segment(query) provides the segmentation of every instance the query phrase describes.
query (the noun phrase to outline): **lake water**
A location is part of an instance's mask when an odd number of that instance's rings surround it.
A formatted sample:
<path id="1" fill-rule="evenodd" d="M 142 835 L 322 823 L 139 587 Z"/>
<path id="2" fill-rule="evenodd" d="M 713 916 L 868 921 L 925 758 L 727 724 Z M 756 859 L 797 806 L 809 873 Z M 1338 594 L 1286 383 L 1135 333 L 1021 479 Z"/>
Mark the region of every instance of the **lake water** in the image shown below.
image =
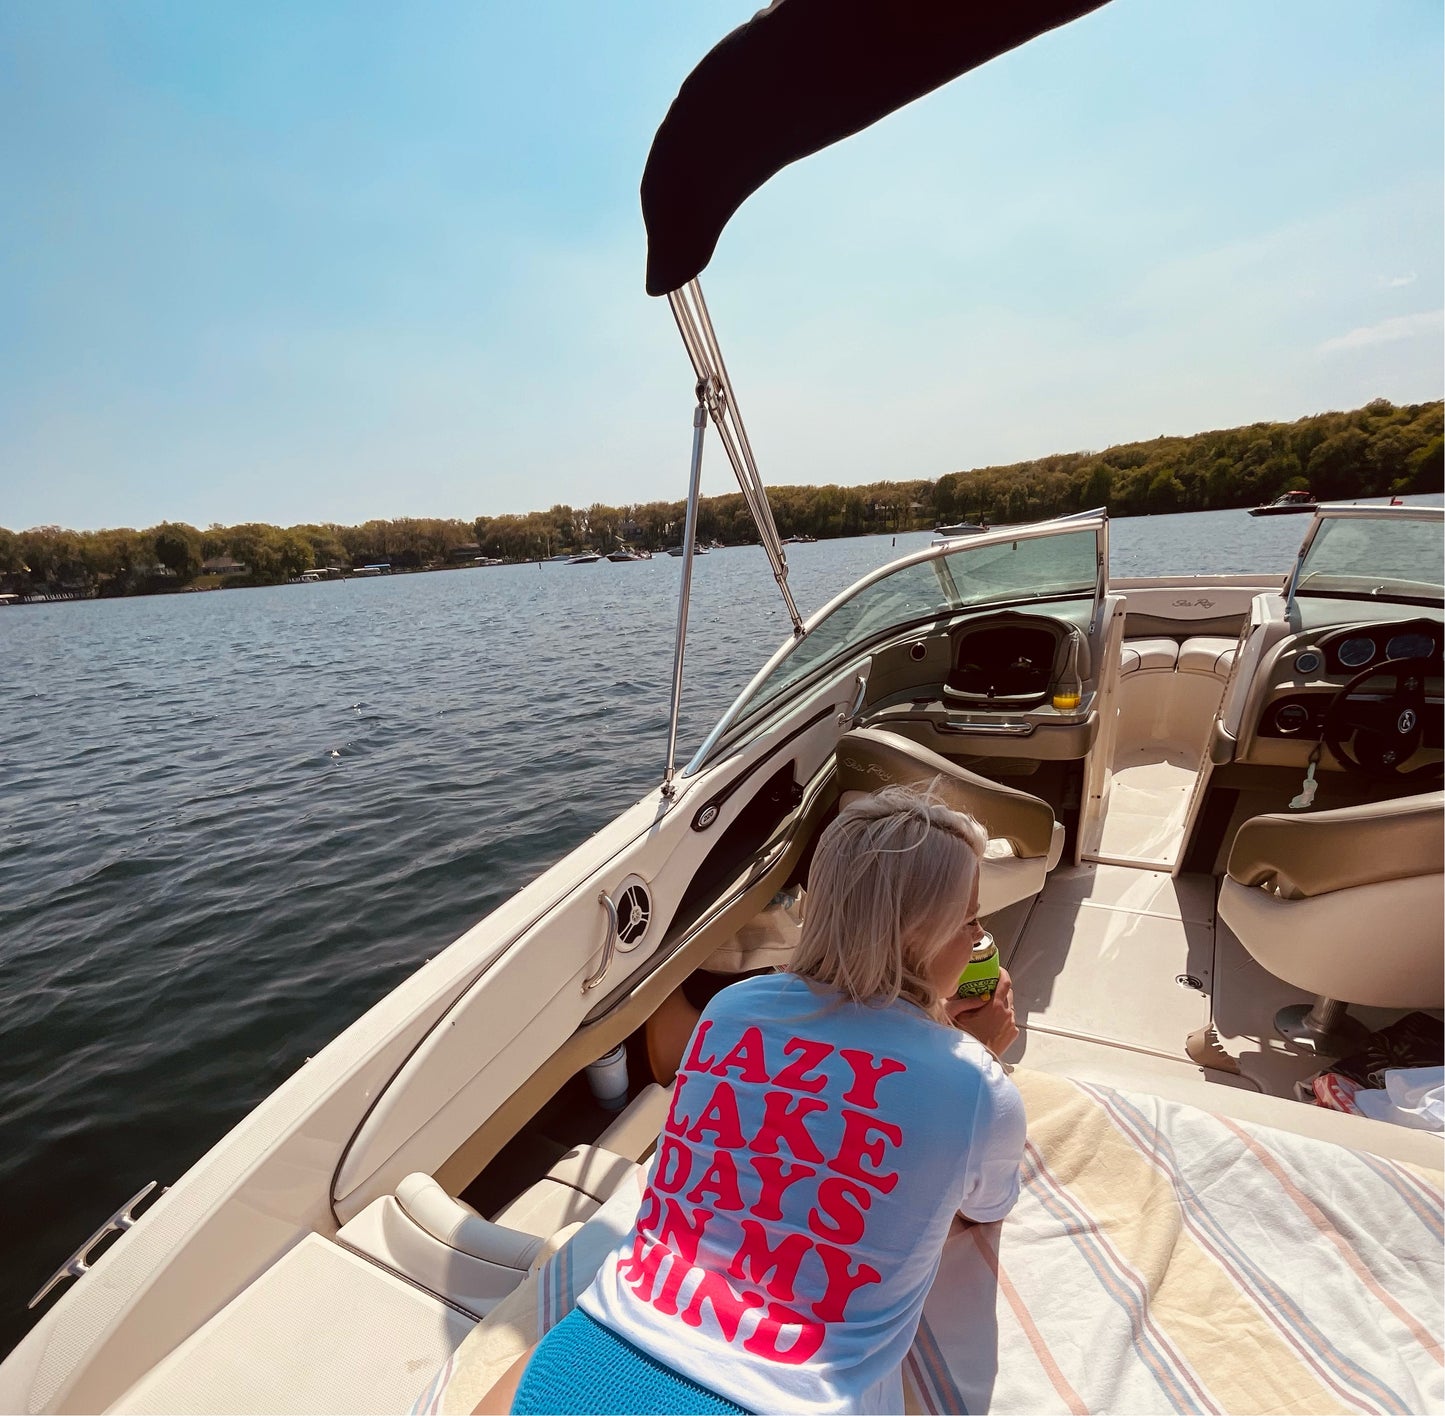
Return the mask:
<path id="1" fill-rule="evenodd" d="M 18 607 L 0 611 L 0 1200 L 7 1230 L 0 1276 L 0 1354 L 26 1331 L 28 1296 L 109 1213 L 151 1178 L 170 1184 L 250 1108 L 402 978 L 661 779 L 680 560 L 661 556 L 647 563 L 505 567 L 246 591 Z M 696 561 L 680 762 L 786 633 L 788 622 L 760 548 L 729 548 Z M 1287 571 L 1309 519 L 1229 511 L 1114 521 L 1111 532 L 1114 575 Z M 790 583 L 805 614 L 866 572 L 931 540 L 924 532 L 789 547 Z"/>

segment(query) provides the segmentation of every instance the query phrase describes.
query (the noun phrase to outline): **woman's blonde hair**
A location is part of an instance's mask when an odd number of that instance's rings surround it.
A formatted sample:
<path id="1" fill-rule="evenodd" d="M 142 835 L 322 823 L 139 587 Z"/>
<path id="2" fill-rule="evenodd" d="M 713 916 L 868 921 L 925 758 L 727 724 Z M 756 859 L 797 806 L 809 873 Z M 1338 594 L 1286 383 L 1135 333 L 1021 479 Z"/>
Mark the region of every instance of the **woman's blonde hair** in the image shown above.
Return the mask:
<path id="1" fill-rule="evenodd" d="M 942 947 L 964 922 L 988 835 L 970 815 L 948 808 L 927 788 L 891 786 L 851 802 L 822 833 L 809 874 L 806 913 L 800 941 L 788 969 L 792 973 L 836 989 L 852 1000 L 882 1006 L 906 997 L 939 1019 L 944 1019 L 943 1002 L 927 979 L 930 966 Z"/>

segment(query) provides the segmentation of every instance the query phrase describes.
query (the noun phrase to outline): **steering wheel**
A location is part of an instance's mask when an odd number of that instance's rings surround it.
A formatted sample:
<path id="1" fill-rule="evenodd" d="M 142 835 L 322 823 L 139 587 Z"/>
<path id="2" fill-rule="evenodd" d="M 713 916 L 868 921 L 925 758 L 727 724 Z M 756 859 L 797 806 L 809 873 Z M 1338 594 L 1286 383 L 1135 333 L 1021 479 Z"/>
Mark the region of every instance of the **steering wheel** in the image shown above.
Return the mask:
<path id="1" fill-rule="evenodd" d="M 1438 666 L 1427 657 L 1384 661 L 1359 673 L 1340 689 L 1325 712 L 1321 728 L 1321 741 L 1345 770 L 1375 778 L 1405 780 L 1438 773 L 1442 765 L 1431 765 L 1406 773 L 1401 770 L 1422 743 L 1426 675 L 1439 672 Z M 1378 679 L 1389 679 L 1393 686 L 1382 698 L 1379 693 L 1362 694 L 1363 685 Z"/>

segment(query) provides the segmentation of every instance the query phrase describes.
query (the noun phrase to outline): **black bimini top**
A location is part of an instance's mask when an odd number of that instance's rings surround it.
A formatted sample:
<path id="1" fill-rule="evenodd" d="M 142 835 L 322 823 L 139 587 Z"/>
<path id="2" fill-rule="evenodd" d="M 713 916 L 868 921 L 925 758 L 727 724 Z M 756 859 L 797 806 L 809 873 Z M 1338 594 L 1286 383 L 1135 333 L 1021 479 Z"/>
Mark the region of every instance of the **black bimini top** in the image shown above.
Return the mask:
<path id="1" fill-rule="evenodd" d="M 716 44 L 684 82 L 655 137 L 642 180 L 641 199 L 648 236 L 647 292 L 658 296 L 680 288 L 707 266 L 724 226 L 744 200 L 784 166 L 859 131 L 889 113 L 1009 49 L 1099 7 L 1106 0 L 777 0 Z"/>

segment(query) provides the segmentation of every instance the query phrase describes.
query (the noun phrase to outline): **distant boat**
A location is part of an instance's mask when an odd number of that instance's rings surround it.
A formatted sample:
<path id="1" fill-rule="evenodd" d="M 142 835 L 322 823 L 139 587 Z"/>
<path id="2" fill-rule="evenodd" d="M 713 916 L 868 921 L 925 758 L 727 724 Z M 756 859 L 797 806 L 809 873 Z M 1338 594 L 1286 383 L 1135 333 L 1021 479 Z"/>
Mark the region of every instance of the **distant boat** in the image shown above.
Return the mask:
<path id="1" fill-rule="evenodd" d="M 587 552 L 571 556 L 566 559 L 566 563 L 571 565 L 588 564 L 596 563 L 603 559 L 599 553 Z"/>
<path id="2" fill-rule="evenodd" d="M 608 561 L 619 563 L 651 559 L 651 552 L 623 547 L 609 553 L 606 557 Z"/>
<path id="3" fill-rule="evenodd" d="M 817 539 L 815 536 L 807 535 L 794 535 L 782 539 L 782 544 L 786 545 L 793 544 L 807 544 L 816 543 Z"/>
<path id="4" fill-rule="evenodd" d="M 971 523 L 966 522 L 937 526 L 934 530 L 934 545 L 949 540 L 983 533 L 988 530 L 986 523 Z"/>
<path id="5" fill-rule="evenodd" d="M 666 554 L 675 557 L 681 557 L 684 553 L 684 548 L 680 546 L 667 548 Z M 709 548 L 699 543 L 695 543 L 694 548 L 694 556 L 707 555 Z"/>
<path id="6" fill-rule="evenodd" d="M 1298 490 L 1284 493 L 1269 504 L 1249 508 L 1247 513 L 1253 516 L 1268 516 L 1298 513 L 1312 513 L 1317 510 L 1318 504 L 1312 493 L 1305 490 Z"/>

